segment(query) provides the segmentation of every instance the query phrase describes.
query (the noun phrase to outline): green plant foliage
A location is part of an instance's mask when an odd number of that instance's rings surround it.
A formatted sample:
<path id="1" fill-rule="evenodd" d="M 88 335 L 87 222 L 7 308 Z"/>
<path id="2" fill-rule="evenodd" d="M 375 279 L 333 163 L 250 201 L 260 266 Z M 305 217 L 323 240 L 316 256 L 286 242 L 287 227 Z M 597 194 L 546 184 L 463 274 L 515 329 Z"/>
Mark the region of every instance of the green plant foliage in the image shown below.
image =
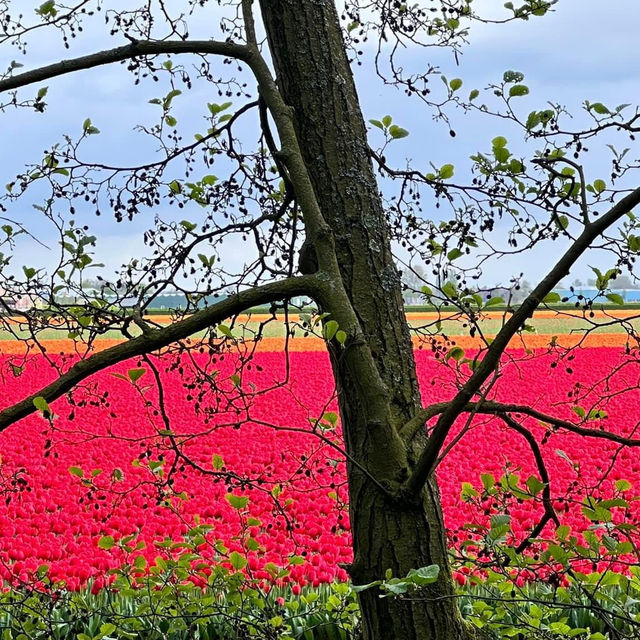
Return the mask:
<path id="1" fill-rule="evenodd" d="M 271 579 L 258 581 L 248 570 L 248 553 L 260 553 L 261 548 L 248 529 L 261 526 L 260 521 L 242 512 L 243 526 L 233 551 L 210 536 L 214 533 L 212 525 L 194 525 L 179 542 L 169 538 L 155 543 L 158 555 L 150 565 L 140 552 L 146 546 L 133 535 L 117 539 L 104 535 L 96 545 L 103 550 L 118 549 L 125 562 L 107 577 L 108 584 L 91 584 L 80 592 L 67 591 L 64 582 L 51 583 L 46 564 L 37 569 L 38 584 L 13 586 L 0 592 L 0 627 L 2 640 L 24 640 L 30 638 L 113 640 L 140 638 L 152 640 L 222 639 L 323 640 L 356 640 L 359 632 L 357 593 L 374 589 L 381 598 L 417 599 L 429 596 L 429 586 L 443 578 L 437 564 L 410 570 L 405 576 L 394 576 L 389 569 L 383 579 L 361 585 L 335 583 L 312 588 L 288 584 L 289 569 L 304 562 L 301 556 L 292 556 L 284 567 L 268 562 L 264 566 Z M 546 484 L 533 475 L 522 481 L 517 473 L 507 471 L 499 480 L 489 473 L 481 474 L 481 487 L 463 482 L 461 498 L 464 502 L 493 504 L 489 525 L 468 524 L 472 536 L 452 558 L 452 568 L 458 581 L 457 594 L 463 616 L 489 640 L 566 640 L 608 640 L 637 637 L 640 632 L 640 567 L 631 564 L 625 574 L 608 569 L 614 561 L 632 552 L 627 523 L 616 523 L 615 509 L 627 509 L 634 500 L 631 483 L 623 479 L 615 481 L 615 495 L 609 499 L 585 498 L 580 509 L 591 524 L 583 531 L 573 531 L 567 526 L 559 526 L 535 542 L 535 549 L 521 552 L 515 548 L 508 509 L 512 501 L 543 501 Z M 249 505 L 247 497 L 228 494 L 226 499 L 240 511 Z M 337 414 L 325 413 L 322 420 L 337 424 Z M 214 558 L 205 558 L 200 552 L 206 546 L 215 552 Z M 599 572 L 589 569 L 595 566 L 606 567 Z M 557 454 L 569 460 L 564 451 Z"/>

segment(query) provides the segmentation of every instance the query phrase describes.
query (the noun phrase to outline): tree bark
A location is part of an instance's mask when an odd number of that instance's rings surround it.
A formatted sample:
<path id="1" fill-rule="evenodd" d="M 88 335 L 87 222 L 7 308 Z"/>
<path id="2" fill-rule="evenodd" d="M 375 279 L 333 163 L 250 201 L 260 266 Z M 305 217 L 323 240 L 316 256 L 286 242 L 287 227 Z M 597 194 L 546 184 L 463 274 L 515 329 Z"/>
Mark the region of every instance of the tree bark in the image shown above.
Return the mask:
<path id="1" fill-rule="evenodd" d="M 411 341 L 402 302 L 400 278 L 392 258 L 387 223 L 368 151 L 366 131 L 335 8 L 332 0 L 261 0 L 261 8 L 278 83 L 286 103 L 294 109 L 297 139 L 322 212 L 333 234 L 343 283 L 389 395 L 389 410 L 386 415 L 375 415 L 361 396 L 358 374 L 337 351 L 331 353 L 347 452 L 376 477 L 392 484 L 404 482 L 411 471 L 416 454 L 398 445 L 400 438 L 388 438 L 390 426 L 395 432 L 416 413 L 421 405 Z M 415 601 L 380 597 L 377 588 L 359 594 L 365 640 L 461 640 L 472 636 L 458 611 L 447 559 L 447 544 L 436 480 L 428 482 L 418 503 L 403 503 L 389 498 L 355 466 L 347 466 L 354 559 L 350 572 L 355 585 L 381 579 L 390 568 L 394 577 L 404 576 L 413 568 L 436 564 L 441 568 L 439 579 Z M 414 439 L 418 447 L 424 446 L 425 437 Z"/>

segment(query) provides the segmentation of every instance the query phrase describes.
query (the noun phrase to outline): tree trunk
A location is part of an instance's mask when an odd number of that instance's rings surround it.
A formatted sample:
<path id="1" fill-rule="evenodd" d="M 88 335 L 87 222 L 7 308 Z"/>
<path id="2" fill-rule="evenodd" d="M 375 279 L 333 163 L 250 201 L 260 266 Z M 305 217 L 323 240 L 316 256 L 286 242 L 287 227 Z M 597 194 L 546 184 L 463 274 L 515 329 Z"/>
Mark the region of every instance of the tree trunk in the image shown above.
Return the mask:
<path id="1" fill-rule="evenodd" d="M 414 415 L 420 401 L 412 347 L 403 307 L 400 278 L 392 258 L 387 224 L 368 151 L 366 131 L 344 45 L 335 6 L 332 0 L 261 0 L 261 8 L 279 87 L 287 104 L 294 108 L 297 137 L 322 212 L 332 231 L 344 286 L 358 317 L 381 376 L 389 391 L 389 413 L 385 416 L 371 415 L 370 409 L 359 396 L 356 374 L 334 353 L 332 359 L 347 452 L 378 479 L 400 483 L 407 478 L 414 455 L 404 450 L 397 456 L 398 439 L 384 442 L 389 427 L 396 429 Z M 471 636 L 459 613 L 448 566 L 445 531 L 435 479 L 426 487 L 420 504 L 402 504 L 389 498 L 354 465 L 347 465 L 354 558 L 350 573 L 355 584 L 364 584 L 384 577 L 389 568 L 395 577 L 406 575 L 411 569 L 434 564 L 440 565 L 440 576 L 419 601 L 411 602 L 395 598 L 380 598 L 377 588 L 360 593 L 364 639 L 441 640 L 463 639 Z"/>

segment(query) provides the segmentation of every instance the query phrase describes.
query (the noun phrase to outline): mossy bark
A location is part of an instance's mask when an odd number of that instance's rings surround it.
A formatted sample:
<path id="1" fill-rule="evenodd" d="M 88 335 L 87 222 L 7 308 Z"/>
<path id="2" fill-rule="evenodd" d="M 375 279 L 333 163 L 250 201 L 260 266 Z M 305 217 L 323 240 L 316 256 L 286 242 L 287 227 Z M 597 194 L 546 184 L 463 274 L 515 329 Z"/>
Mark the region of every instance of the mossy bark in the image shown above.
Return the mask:
<path id="1" fill-rule="evenodd" d="M 362 379 L 358 364 L 340 356 L 339 350 L 331 354 L 347 452 L 375 477 L 392 486 L 405 480 L 416 454 L 403 448 L 396 429 L 414 415 L 420 404 L 414 358 L 402 301 L 400 277 L 392 258 L 387 223 L 369 155 L 365 127 L 333 1 L 325 0 L 262 0 L 261 7 L 279 87 L 286 103 L 294 109 L 297 139 L 320 207 L 333 235 L 342 281 L 388 393 L 388 410 L 383 414 L 373 411 L 362 395 Z M 461 640 L 471 636 L 458 611 L 447 561 L 446 538 L 436 482 L 430 481 L 418 502 L 403 502 L 390 498 L 354 465 L 347 466 L 354 554 L 351 576 L 357 585 L 383 578 L 389 568 L 395 577 L 406 575 L 410 569 L 437 563 L 441 569 L 439 580 L 415 601 L 380 597 L 377 590 L 364 591 L 360 596 L 365 640 Z M 417 446 L 424 446 L 424 439 L 416 438 Z"/>

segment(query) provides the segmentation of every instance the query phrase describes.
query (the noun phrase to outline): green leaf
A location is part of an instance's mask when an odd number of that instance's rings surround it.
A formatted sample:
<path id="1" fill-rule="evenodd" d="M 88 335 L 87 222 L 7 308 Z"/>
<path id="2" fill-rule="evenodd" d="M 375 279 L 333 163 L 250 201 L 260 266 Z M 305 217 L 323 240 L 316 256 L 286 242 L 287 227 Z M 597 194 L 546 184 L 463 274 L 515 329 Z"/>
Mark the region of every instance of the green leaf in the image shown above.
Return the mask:
<path id="1" fill-rule="evenodd" d="M 545 486 L 539 479 L 532 475 L 527 479 L 525 484 L 531 493 L 535 496 L 539 494 L 543 490 Z"/>
<path id="2" fill-rule="evenodd" d="M 470 482 L 463 482 L 461 489 L 461 499 L 466 502 L 475 497 L 479 495 L 477 491 Z"/>
<path id="3" fill-rule="evenodd" d="M 216 115 L 223 111 L 227 110 L 232 104 L 232 102 L 226 102 L 222 104 L 209 103 L 207 106 L 209 110 L 212 115 Z"/>
<path id="4" fill-rule="evenodd" d="M 163 107 L 165 111 L 169 109 L 171 105 L 173 98 L 174 98 L 182 94 L 181 90 L 173 89 L 166 96 L 163 101 Z"/>
<path id="5" fill-rule="evenodd" d="M 100 627 L 100 632 L 103 636 L 107 636 L 112 634 L 116 629 L 115 625 L 111 623 L 103 623 Z"/>
<path id="6" fill-rule="evenodd" d="M 509 97 L 516 97 L 523 96 L 529 94 L 529 88 L 525 85 L 520 84 L 516 84 L 510 88 L 509 93 Z"/>
<path id="7" fill-rule="evenodd" d="M 458 248 L 455 248 L 448 252 L 447 257 L 449 261 L 453 261 L 460 257 L 464 255 L 464 252 L 462 251 Z"/>
<path id="8" fill-rule="evenodd" d="M 39 15 L 43 17 L 49 16 L 53 18 L 57 15 L 57 10 L 55 7 L 55 0 L 48 0 L 41 5 L 34 11 Z"/>
<path id="9" fill-rule="evenodd" d="M 615 486 L 616 490 L 622 492 L 627 491 L 632 488 L 630 487 L 632 486 L 630 482 L 626 480 L 622 479 L 620 479 L 615 482 Z"/>
<path id="10" fill-rule="evenodd" d="M 598 194 L 601 193 L 606 189 L 606 185 L 605 181 L 601 179 L 598 179 L 594 181 L 593 186 L 595 190 Z"/>
<path id="11" fill-rule="evenodd" d="M 430 565 L 428 566 L 410 570 L 407 575 L 406 579 L 419 586 L 423 586 L 427 584 L 430 584 L 436 581 L 438 577 L 440 569 L 438 565 Z"/>
<path id="12" fill-rule="evenodd" d="M 330 320 L 325 324 L 324 329 L 324 333 L 326 341 L 331 341 L 336 334 L 339 327 L 338 323 L 334 320 Z"/>
<path id="13" fill-rule="evenodd" d="M 511 70 L 506 70 L 503 75 L 503 81 L 506 83 L 519 83 L 523 81 L 525 76 L 522 72 Z M 512 3 L 508 3 L 509 5 Z M 507 7 L 507 5 L 504 6 Z"/>
<path id="14" fill-rule="evenodd" d="M 506 534 L 511 530 L 510 521 L 511 523 L 511 516 L 504 514 L 499 514 L 491 517 L 490 524 L 489 541 L 496 542 L 503 539 Z M 525 497 L 526 497 L 526 494 L 521 494 Z M 513 495 L 517 495 L 515 491 Z"/>
<path id="15" fill-rule="evenodd" d="M 447 281 L 442 287 L 442 291 L 445 296 L 450 299 L 454 299 L 457 298 L 457 289 L 455 284 L 451 281 Z"/>
<path id="16" fill-rule="evenodd" d="M 347 333 L 342 330 L 338 330 L 336 333 L 335 337 L 338 342 L 342 345 L 344 346 L 345 343 L 347 338 Z"/>
<path id="17" fill-rule="evenodd" d="M 504 163 L 510 158 L 511 153 L 504 147 L 494 147 L 493 152 L 497 162 Z"/>
<path id="18" fill-rule="evenodd" d="M 473 101 L 475 99 L 479 96 L 479 91 L 476 89 L 475 89 L 471 91 L 469 95 L 469 101 Z"/>
<path id="19" fill-rule="evenodd" d="M 230 553 L 229 559 L 232 565 L 235 570 L 242 570 L 247 565 L 247 561 L 246 557 L 235 551 Z"/>
<path id="20" fill-rule="evenodd" d="M 107 550 L 112 549 L 115 545 L 115 541 L 113 536 L 107 535 L 100 538 L 98 542 L 98 547 L 102 549 Z"/>
<path id="21" fill-rule="evenodd" d="M 607 417 L 607 413 L 605 411 L 601 410 L 592 409 L 587 416 L 588 421 L 589 420 L 599 420 L 604 419 Z"/>
<path id="22" fill-rule="evenodd" d="M 624 301 L 623 297 L 619 294 L 615 293 L 608 293 L 610 294 L 606 294 L 606 298 L 611 302 L 618 305 L 623 305 Z"/>
<path id="23" fill-rule="evenodd" d="M 207 175 L 203 177 L 201 181 L 203 185 L 211 186 L 215 184 L 218 180 L 217 176 L 210 174 L 212 175 Z"/>
<path id="24" fill-rule="evenodd" d="M 392 125 L 388 130 L 392 138 L 395 139 L 405 138 L 405 137 L 409 136 L 409 132 L 405 129 L 396 125 Z"/>
<path id="25" fill-rule="evenodd" d="M 227 326 L 223 324 L 222 324 L 217 327 L 218 334 L 219 333 L 228 338 L 232 338 L 234 337 L 231 329 Z"/>
<path id="26" fill-rule="evenodd" d="M 395 595 L 401 595 L 407 592 L 409 587 L 408 583 L 401 581 L 396 582 L 387 582 L 383 585 L 386 590 Z"/>
<path id="27" fill-rule="evenodd" d="M 372 588 L 378 586 L 382 584 L 382 580 L 378 580 L 362 585 L 357 585 L 353 584 L 351 588 L 354 593 L 358 593 Z"/>
<path id="28" fill-rule="evenodd" d="M 168 116 L 165 116 L 165 122 L 168 126 L 173 127 L 177 126 L 177 120 L 174 116 L 170 115 L 166 115 Z"/>
<path id="29" fill-rule="evenodd" d="M 486 307 L 490 307 L 499 305 L 504 304 L 504 299 L 501 297 L 496 296 L 489 299 L 484 305 Z"/>
<path id="30" fill-rule="evenodd" d="M 557 449 L 556 448 L 555 453 L 555 454 L 566 461 L 572 465 L 574 464 L 572 460 L 569 457 L 563 450 Z"/>
<path id="31" fill-rule="evenodd" d="M 382 122 L 385 128 L 390 126 L 392 122 L 392 117 L 389 115 L 387 115 L 382 118 Z"/>
<path id="32" fill-rule="evenodd" d="M 568 554 L 563 548 L 558 545 L 550 544 L 547 549 L 550 557 L 564 566 L 566 566 L 568 561 Z"/>
<path id="33" fill-rule="evenodd" d="M 577 406 L 572 407 L 573 412 L 577 414 L 579 417 L 584 419 L 586 415 L 586 412 L 584 408 L 580 406 L 576 405 Z"/>
<path id="34" fill-rule="evenodd" d="M 499 136 L 492 139 L 492 146 L 495 150 L 495 148 L 500 148 L 505 147 L 507 143 L 507 139 L 503 136 Z"/>
<path id="35" fill-rule="evenodd" d="M 224 462 L 223 458 L 219 455 L 218 454 L 214 454 L 212 458 L 212 465 L 215 470 L 221 470 L 224 466 Z"/>
<path id="36" fill-rule="evenodd" d="M 16 377 L 21 376 L 24 370 L 24 366 L 19 366 L 12 363 L 11 362 L 10 366 L 13 376 Z"/>
<path id="37" fill-rule="evenodd" d="M 440 169 L 438 174 L 439 178 L 443 179 L 447 179 L 451 178 L 454 174 L 454 164 L 444 164 Z"/>
<path id="38" fill-rule="evenodd" d="M 190 232 L 197 228 L 197 225 L 187 220 L 182 220 L 181 222 L 180 220 L 180 225 L 188 232 Z"/>
<path id="39" fill-rule="evenodd" d="M 23 271 L 27 279 L 31 279 L 36 273 L 36 269 L 34 268 L 23 266 Z"/>
<path id="40" fill-rule="evenodd" d="M 481 480 L 484 487 L 489 492 L 495 485 L 495 477 L 491 474 L 487 473 L 483 473 L 481 476 Z"/>
<path id="41" fill-rule="evenodd" d="M 130 381 L 134 383 L 142 377 L 146 373 L 146 369 L 142 368 L 135 368 L 127 370 L 127 375 Z"/>
<path id="42" fill-rule="evenodd" d="M 518 160 L 514 158 L 510 161 L 509 165 L 509 169 L 512 173 L 517 174 L 521 173 L 523 171 L 523 167 L 522 163 Z"/>
<path id="43" fill-rule="evenodd" d="M 590 105 L 589 109 L 600 115 L 606 115 L 610 114 L 610 112 L 608 108 L 603 104 L 599 102 L 597 102 Z"/>
<path id="44" fill-rule="evenodd" d="M 449 83 L 451 89 L 453 93 L 462 87 L 463 83 L 462 79 L 458 78 L 453 78 Z"/>
<path id="45" fill-rule="evenodd" d="M 560 302 L 562 298 L 561 298 L 560 294 L 559 294 L 555 292 L 550 292 L 544 297 L 542 302 L 547 304 L 551 304 Z"/>
<path id="46" fill-rule="evenodd" d="M 249 496 L 241 496 L 228 493 L 225 497 L 226 499 L 233 508 L 238 510 L 243 509 L 248 505 L 249 501 Z"/>
<path id="47" fill-rule="evenodd" d="M 536 127 L 541 121 L 541 117 L 537 111 L 532 111 L 529 115 L 526 122 L 526 128 L 530 131 Z"/>
<path id="48" fill-rule="evenodd" d="M 246 542 L 246 546 L 249 551 L 257 551 L 260 549 L 260 545 L 258 541 L 253 538 L 248 538 Z"/>
<path id="49" fill-rule="evenodd" d="M 84 473 L 83 471 L 80 467 L 72 466 L 70 467 L 69 468 L 69 473 L 77 477 L 84 478 Z"/>
<path id="50" fill-rule="evenodd" d="M 43 413 L 51 413 L 50 408 L 46 400 L 42 396 L 38 396 L 33 399 L 33 404 L 35 408 Z"/>
<path id="51" fill-rule="evenodd" d="M 45 97 L 48 91 L 48 87 L 43 87 L 39 89 L 37 93 L 37 99 L 40 100 Z"/>
<path id="52" fill-rule="evenodd" d="M 378 120 L 374 119 L 370 119 L 369 122 L 369 123 L 378 128 L 382 130 L 385 128 L 382 122 Z"/>
<path id="53" fill-rule="evenodd" d="M 627 242 L 629 250 L 635 253 L 640 252 L 640 236 L 636 236 L 631 233 L 628 237 Z"/>
<path id="54" fill-rule="evenodd" d="M 447 359 L 452 358 L 456 361 L 460 361 L 464 356 L 465 355 L 465 351 L 460 347 L 455 347 L 451 348 L 447 355 Z"/>
<path id="55" fill-rule="evenodd" d="M 325 412 L 322 417 L 322 420 L 327 422 L 334 428 L 336 428 L 338 420 L 338 414 L 334 412 Z"/>

